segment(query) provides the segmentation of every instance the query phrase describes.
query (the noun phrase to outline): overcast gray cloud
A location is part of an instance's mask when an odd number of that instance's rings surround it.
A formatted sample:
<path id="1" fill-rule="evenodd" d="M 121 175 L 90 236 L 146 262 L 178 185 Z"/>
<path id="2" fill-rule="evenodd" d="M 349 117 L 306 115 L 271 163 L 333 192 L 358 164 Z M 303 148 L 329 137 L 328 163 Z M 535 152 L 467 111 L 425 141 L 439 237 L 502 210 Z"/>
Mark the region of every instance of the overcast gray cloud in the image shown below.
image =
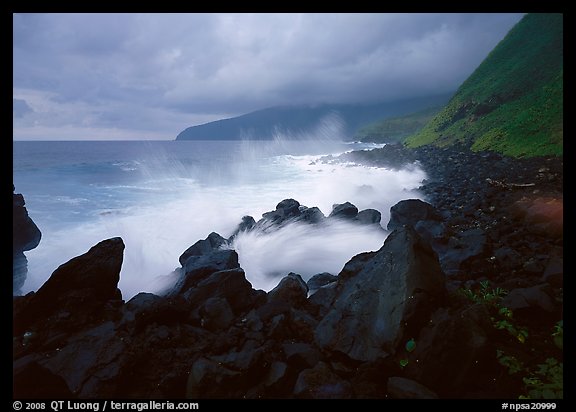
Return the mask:
<path id="1" fill-rule="evenodd" d="M 15 139 L 172 139 L 186 127 L 275 105 L 330 102 L 335 103 L 387 101 L 455 90 L 523 15 L 519 14 L 15 14 L 13 18 L 13 111 Z"/>

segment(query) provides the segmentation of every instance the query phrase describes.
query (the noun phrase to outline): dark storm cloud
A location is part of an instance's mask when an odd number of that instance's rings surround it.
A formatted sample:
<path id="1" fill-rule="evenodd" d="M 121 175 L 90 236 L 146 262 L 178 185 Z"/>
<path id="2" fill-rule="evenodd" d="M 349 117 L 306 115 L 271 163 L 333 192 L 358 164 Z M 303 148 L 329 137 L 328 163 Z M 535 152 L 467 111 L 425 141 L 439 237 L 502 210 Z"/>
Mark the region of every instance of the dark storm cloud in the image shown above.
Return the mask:
<path id="1" fill-rule="evenodd" d="M 33 111 L 15 121 L 14 137 L 35 138 L 25 134 L 25 130 L 41 133 L 66 128 L 70 130 L 116 130 L 109 135 L 133 137 L 145 133 L 153 137 L 173 138 L 183 127 L 223 117 L 227 117 L 274 105 L 328 102 L 333 103 L 383 101 L 455 90 L 522 16 L 518 14 L 153 14 L 14 14 L 14 98 L 25 101 Z"/>

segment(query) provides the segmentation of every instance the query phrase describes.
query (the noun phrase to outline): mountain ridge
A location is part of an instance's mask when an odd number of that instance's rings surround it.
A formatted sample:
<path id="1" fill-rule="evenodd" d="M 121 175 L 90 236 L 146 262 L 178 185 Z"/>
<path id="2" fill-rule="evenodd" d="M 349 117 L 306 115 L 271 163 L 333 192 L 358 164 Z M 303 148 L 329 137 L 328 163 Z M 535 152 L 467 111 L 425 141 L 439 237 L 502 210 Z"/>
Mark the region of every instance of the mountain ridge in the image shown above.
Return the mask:
<path id="1" fill-rule="evenodd" d="M 310 133 L 321 131 L 325 128 L 332 133 L 339 131 L 352 139 L 357 130 L 369 123 L 386 118 L 406 114 L 432 106 L 445 104 L 453 93 L 444 94 L 427 96 L 381 103 L 365 104 L 329 104 L 282 106 L 269 107 L 232 118 L 224 119 L 189 127 L 178 134 L 175 140 L 237 140 L 241 139 L 270 140 L 280 133 L 286 138 L 293 139 L 305 139 Z"/>

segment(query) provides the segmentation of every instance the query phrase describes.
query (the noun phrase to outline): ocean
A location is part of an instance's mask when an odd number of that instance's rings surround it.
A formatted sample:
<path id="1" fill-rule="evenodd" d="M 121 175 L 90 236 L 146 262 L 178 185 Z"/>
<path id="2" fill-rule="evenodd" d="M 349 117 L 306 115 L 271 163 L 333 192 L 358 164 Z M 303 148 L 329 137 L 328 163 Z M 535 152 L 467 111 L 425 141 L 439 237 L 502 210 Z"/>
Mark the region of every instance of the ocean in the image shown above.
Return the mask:
<path id="1" fill-rule="evenodd" d="M 172 271 L 179 266 L 178 258 L 189 246 L 213 232 L 229 237 L 246 214 L 258 220 L 264 212 L 274 210 L 277 203 L 290 197 L 309 207 L 318 206 L 327 217 L 334 204 L 349 201 L 360 209 L 375 208 L 382 213 L 382 226 L 386 228 L 390 207 L 402 199 L 424 197 L 416 190 L 426 175 L 417 165 L 397 171 L 352 164 L 327 164 L 318 160 L 322 156 L 378 147 L 372 144 L 349 143 L 326 139 L 314 141 L 293 141 L 277 139 L 272 141 L 64 141 L 13 142 L 13 177 L 16 193 L 23 193 L 29 214 L 42 232 L 42 240 L 36 249 L 26 252 L 29 272 L 22 293 L 38 289 L 58 266 L 83 253 L 100 241 L 115 236 L 122 237 L 126 246 L 119 285 L 125 300 L 140 292 L 159 292 L 170 286 Z M 289 272 L 299 273 L 305 279 L 322 272 L 338 273 L 350 258 L 361 252 L 380 249 L 387 231 L 341 222 L 320 229 L 294 224 L 273 233 L 252 233 L 237 237 L 234 245 L 247 278 L 256 289 L 270 290 Z"/>

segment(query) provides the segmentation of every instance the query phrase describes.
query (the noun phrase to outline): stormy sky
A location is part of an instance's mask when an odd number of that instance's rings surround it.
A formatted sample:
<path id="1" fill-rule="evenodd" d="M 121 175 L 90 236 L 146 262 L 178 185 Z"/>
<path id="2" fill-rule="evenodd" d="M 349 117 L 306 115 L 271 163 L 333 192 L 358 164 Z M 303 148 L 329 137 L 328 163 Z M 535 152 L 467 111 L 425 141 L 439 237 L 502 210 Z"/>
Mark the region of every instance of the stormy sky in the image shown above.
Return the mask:
<path id="1" fill-rule="evenodd" d="M 389 101 L 454 91 L 473 71 L 523 14 L 13 14 L 13 139 L 20 140 L 172 139 L 186 127 L 277 105 Z"/>

